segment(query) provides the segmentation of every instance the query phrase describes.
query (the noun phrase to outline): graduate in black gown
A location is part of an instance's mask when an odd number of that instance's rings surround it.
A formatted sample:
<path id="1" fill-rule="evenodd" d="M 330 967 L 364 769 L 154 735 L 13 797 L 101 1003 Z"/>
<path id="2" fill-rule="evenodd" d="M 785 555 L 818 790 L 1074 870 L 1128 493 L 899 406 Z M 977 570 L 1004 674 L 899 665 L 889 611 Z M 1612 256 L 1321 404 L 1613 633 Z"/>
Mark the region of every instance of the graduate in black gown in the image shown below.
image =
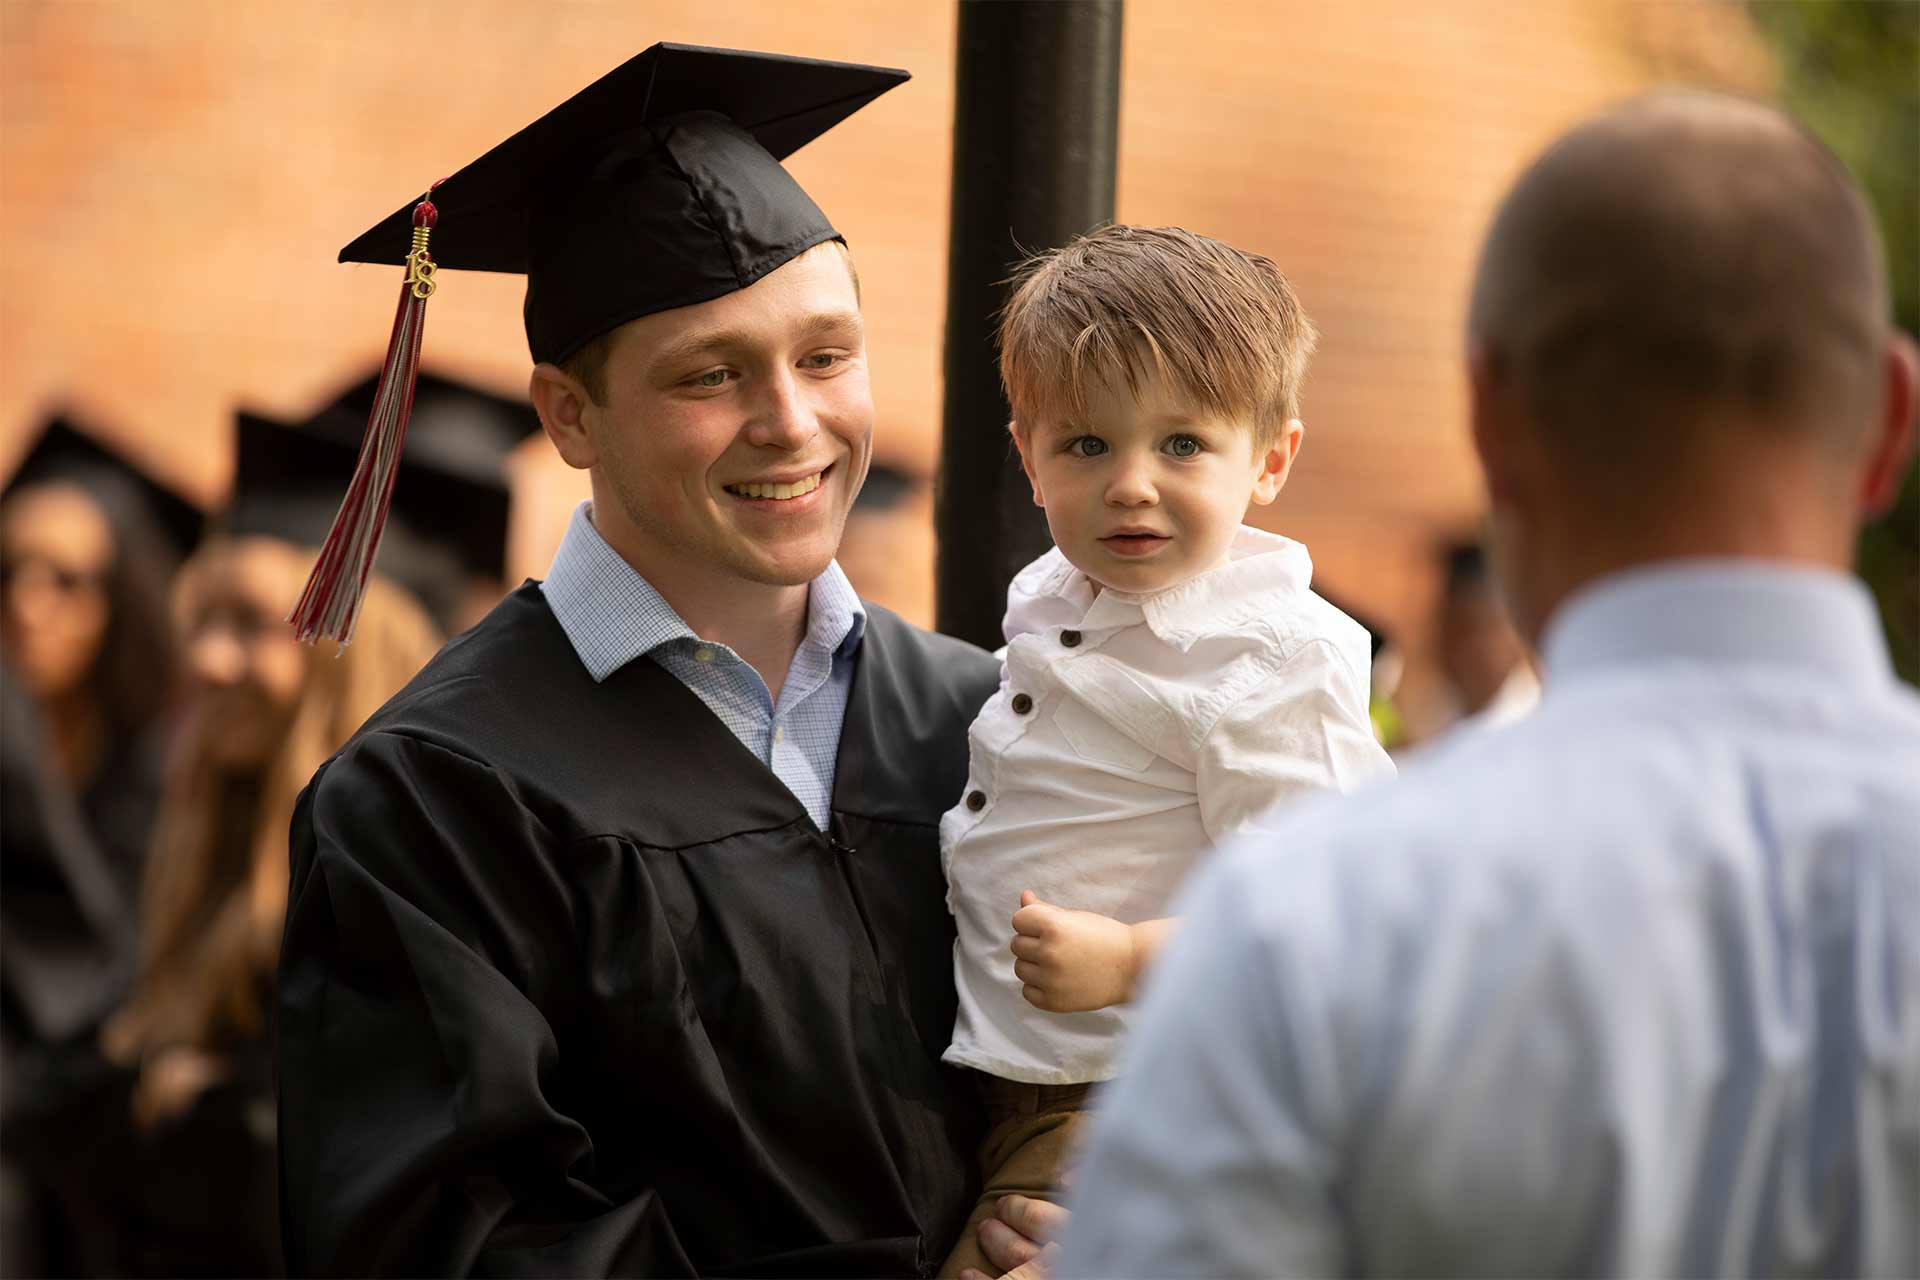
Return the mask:
<path id="1" fill-rule="evenodd" d="M 966 727 L 997 681 L 992 657 L 854 600 L 831 556 L 869 462 L 872 422 L 857 288 L 844 242 L 777 160 L 905 78 L 904 72 L 657 45 L 434 190 L 438 265 L 527 272 L 533 399 L 561 456 L 591 473 L 592 489 L 544 583 L 527 583 L 443 652 L 318 773 L 296 810 L 278 1017 L 283 1227 L 290 1269 L 312 1274 L 932 1275 L 966 1218 L 978 1117 L 962 1084 L 941 1062 L 956 1004 L 936 822 L 966 784 Z M 347 249 L 345 259 L 398 263 L 408 248 L 408 206 Z"/>
<path id="2" fill-rule="evenodd" d="M 49 417 L 0 497 L 0 861 L 0 1085 L 5 1092 L 0 1159 L 0 1275 L 62 1275 L 85 1270 L 93 1226 L 74 1214 L 61 1184 L 61 1161 L 81 1140 L 65 1119 L 101 1078 L 90 1046 L 100 1018 L 125 992 L 134 943 L 134 904 L 161 794 L 165 757 L 174 724 L 175 659 L 166 606 L 171 575 L 201 533 L 202 512 L 79 419 L 65 411 Z M 27 1141 L 38 1117 L 57 1117 L 61 1151 L 34 1150 Z"/>
<path id="3" fill-rule="evenodd" d="M 0 665 L 0 875 L 0 1277 L 81 1275 L 86 1262 L 81 1230 L 60 1182 L 65 1162 L 47 1149 L 54 1142 L 70 1150 L 76 1135 L 66 1121 L 75 1100 L 91 1088 L 73 1081 L 75 1060 L 84 1063 L 97 1021 L 123 990 L 131 966 L 133 935 L 130 909 L 118 889 L 111 864 L 90 835 L 82 808 L 61 774 L 38 708 L 4 665 Z M 58 1116 L 63 1123 L 35 1127 L 41 1116 Z"/>
<path id="4" fill-rule="evenodd" d="M 38 705 L 56 772 L 78 799 L 90 840 L 104 855 L 127 905 L 137 897 L 176 709 L 176 657 L 167 614 L 169 585 L 182 560 L 201 539 L 205 518 L 200 509 L 121 451 L 104 444 L 99 429 L 64 411 L 50 416 L 0 498 L 0 647 L 15 678 Z"/>

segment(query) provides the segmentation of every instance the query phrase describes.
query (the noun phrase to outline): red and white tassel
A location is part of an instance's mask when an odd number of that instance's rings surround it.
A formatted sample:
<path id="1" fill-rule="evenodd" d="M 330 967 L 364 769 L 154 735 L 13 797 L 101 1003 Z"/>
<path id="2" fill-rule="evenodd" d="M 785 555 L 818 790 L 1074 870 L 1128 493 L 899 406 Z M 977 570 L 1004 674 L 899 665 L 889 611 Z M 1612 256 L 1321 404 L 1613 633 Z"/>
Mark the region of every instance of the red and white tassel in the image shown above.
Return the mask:
<path id="1" fill-rule="evenodd" d="M 363 441 L 349 488 L 323 545 L 318 561 L 288 619 L 301 642 L 323 638 L 350 643 L 390 508 L 414 397 L 421 349 L 425 304 L 436 289 L 435 266 L 428 252 L 428 240 L 439 213 L 428 197 L 412 211 L 412 244 L 393 329 Z"/>

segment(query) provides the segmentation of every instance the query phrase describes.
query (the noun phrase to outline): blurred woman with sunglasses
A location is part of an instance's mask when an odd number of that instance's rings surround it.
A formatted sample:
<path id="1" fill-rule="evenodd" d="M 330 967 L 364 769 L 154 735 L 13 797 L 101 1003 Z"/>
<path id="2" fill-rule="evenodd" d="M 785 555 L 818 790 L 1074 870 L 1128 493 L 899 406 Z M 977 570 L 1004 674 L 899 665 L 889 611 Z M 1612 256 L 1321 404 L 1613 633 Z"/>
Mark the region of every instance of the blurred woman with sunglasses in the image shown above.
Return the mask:
<path id="1" fill-rule="evenodd" d="M 176 686 L 173 638 L 165 604 L 172 574 L 200 535 L 203 518 L 197 508 L 64 416 L 52 419 L 0 498 L 0 650 L 14 676 L 37 705 L 49 739 L 55 773 L 73 790 L 94 841 L 108 860 L 128 901 L 137 890 L 156 808 Z"/>

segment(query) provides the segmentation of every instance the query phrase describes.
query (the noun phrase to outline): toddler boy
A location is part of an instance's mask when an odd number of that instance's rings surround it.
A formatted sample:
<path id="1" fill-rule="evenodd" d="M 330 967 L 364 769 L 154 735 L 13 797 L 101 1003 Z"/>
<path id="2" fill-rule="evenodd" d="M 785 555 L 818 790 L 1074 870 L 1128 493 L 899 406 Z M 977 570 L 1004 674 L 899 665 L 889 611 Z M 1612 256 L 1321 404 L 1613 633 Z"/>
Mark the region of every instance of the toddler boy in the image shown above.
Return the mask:
<path id="1" fill-rule="evenodd" d="M 1303 437 L 1296 399 L 1315 336 L 1287 281 L 1270 260 L 1184 230 L 1109 226 L 1026 263 L 1000 326 L 1001 366 L 1023 465 L 1057 546 L 1018 574 L 1009 590 L 1002 684 L 971 726 L 968 790 L 941 823 L 941 848 L 956 922 L 957 1025 L 945 1061 L 979 1071 L 991 1127 L 982 1149 L 983 1197 L 941 1275 L 988 1268 L 974 1234 L 1004 1193 L 1055 1197 L 1073 1125 L 1091 1086 L 1112 1078 L 1135 984 L 1172 922 L 1163 918 L 1176 888 L 1212 843 L 1253 828 L 1274 804 L 1326 787 L 1346 790 L 1393 773 L 1369 726 L 1369 639 L 1361 627 L 1310 591 L 1311 562 L 1303 545 L 1241 524 L 1249 505 L 1277 498 Z"/>

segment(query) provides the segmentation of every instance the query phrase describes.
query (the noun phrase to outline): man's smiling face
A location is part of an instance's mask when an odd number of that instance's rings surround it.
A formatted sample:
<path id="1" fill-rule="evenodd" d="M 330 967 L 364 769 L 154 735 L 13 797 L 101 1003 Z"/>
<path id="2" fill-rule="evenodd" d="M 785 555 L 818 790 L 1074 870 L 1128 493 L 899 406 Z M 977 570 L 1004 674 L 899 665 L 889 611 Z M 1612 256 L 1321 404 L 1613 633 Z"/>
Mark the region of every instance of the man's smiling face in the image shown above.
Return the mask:
<path id="1" fill-rule="evenodd" d="M 737 581 L 784 587 L 807 583 L 828 567 L 869 463 L 874 419 L 859 302 L 845 249 L 830 241 L 793 259 L 748 288 L 708 302 L 641 317 L 616 331 L 607 361 L 604 403 L 588 407 L 582 417 L 595 454 L 595 524 L 610 543 L 641 565 L 671 560 Z"/>

